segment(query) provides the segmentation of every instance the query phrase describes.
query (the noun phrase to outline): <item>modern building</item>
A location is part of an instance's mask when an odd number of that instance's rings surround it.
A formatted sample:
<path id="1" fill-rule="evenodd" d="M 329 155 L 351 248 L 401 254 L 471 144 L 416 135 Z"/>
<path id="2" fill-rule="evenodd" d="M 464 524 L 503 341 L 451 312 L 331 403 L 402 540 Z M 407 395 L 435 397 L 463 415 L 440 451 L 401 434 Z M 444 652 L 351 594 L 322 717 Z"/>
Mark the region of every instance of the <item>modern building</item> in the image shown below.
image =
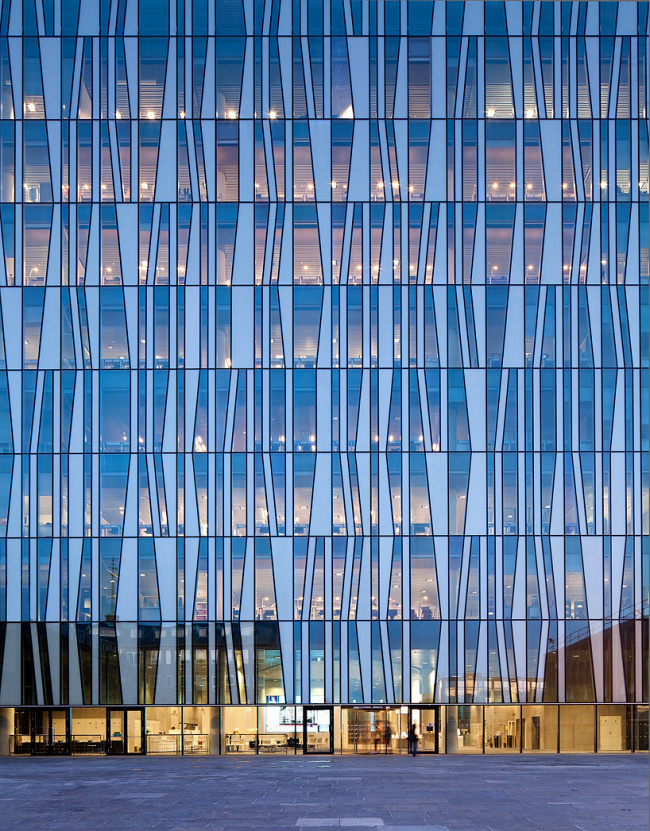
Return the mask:
<path id="1" fill-rule="evenodd" d="M 0 747 L 2 753 L 194 753 L 405 752 L 408 724 L 417 723 L 421 749 L 434 752 L 639 751 L 648 750 L 649 438 L 648 2 L 408 2 L 395 0 L 6 0 L 0 6 Z"/>

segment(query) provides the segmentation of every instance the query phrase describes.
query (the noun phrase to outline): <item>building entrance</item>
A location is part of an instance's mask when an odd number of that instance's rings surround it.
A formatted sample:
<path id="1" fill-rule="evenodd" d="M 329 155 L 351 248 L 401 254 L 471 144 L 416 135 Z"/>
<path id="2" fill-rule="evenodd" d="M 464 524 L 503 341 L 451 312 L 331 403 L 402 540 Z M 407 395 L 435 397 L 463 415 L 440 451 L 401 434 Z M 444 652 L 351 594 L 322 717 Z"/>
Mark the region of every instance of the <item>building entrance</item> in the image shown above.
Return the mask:
<path id="1" fill-rule="evenodd" d="M 342 746 L 343 752 L 363 754 L 368 753 L 398 753 L 406 749 L 407 723 L 407 707 L 369 707 L 367 708 L 344 708 L 342 726 Z"/>
<path id="2" fill-rule="evenodd" d="M 137 755 L 144 754 L 145 750 L 144 721 L 144 713 L 142 708 L 136 709 L 108 709 L 107 714 L 107 752 L 111 755 L 119 755 L 132 754 Z"/>
<path id="3" fill-rule="evenodd" d="M 415 722 L 417 732 L 419 736 L 418 747 L 418 752 L 429 753 L 439 753 L 440 749 L 440 708 L 436 706 L 428 707 L 410 707 L 410 711 L 409 726 Z"/>
<path id="4" fill-rule="evenodd" d="M 303 753 L 308 754 L 332 754 L 334 750 L 334 739 L 333 728 L 334 724 L 333 713 L 333 707 L 321 706 L 316 707 L 303 707 Z"/>

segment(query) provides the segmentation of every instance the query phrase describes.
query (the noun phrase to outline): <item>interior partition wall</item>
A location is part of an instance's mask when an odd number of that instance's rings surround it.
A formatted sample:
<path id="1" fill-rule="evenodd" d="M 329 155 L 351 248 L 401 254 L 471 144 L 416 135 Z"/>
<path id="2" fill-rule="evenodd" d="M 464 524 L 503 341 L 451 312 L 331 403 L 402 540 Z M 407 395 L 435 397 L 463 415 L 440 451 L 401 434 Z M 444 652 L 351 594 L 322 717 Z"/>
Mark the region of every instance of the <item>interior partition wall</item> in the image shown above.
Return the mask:
<path id="1" fill-rule="evenodd" d="M 51 713 L 28 731 L 54 749 L 59 713 L 68 711 L 69 745 L 158 752 L 243 745 L 228 707 L 249 708 L 254 750 L 284 734 L 273 707 L 294 708 L 293 749 L 401 746 L 405 718 L 417 720 L 424 744 L 451 752 L 592 749 L 615 742 L 621 714 L 648 703 L 649 472 L 648 321 L 648 3 L 293 0 L 108 0 L 103 3 L 5 0 L 0 10 L 0 708 Z"/>

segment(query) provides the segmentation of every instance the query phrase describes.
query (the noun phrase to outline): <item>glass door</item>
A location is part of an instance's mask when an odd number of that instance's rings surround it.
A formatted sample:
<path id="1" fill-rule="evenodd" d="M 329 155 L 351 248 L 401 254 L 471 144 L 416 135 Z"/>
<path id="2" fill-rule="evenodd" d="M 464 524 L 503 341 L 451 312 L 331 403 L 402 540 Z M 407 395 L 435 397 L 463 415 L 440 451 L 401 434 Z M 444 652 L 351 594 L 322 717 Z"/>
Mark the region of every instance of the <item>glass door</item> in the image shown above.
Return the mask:
<path id="1" fill-rule="evenodd" d="M 439 742 L 438 738 L 439 730 L 439 707 L 411 707 L 411 713 L 410 724 L 415 724 L 417 733 L 419 737 L 417 752 L 432 753 L 439 753 Z"/>
<path id="2" fill-rule="evenodd" d="M 303 748 L 305 754 L 333 754 L 333 707 L 303 707 Z"/>
<path id="3" fill-rule="evenodd" d="M 144 746 L 143 741 L 143 714 L 141 710 L 129 710 L 126 712 L 127 724 L 127 754 L 142 754 Z"/>
<path id="4" fill-rule="evenodd" d="M 13 752 L 17 755 L 23 754 L 40 755 L 68 755 L 70 748 L 70 724 L 67 710 L 34 708 L 30 710 L 15 710 L 14 747 Z"/>
<path id="5" fill-rule="evenodd" d="M 143 727 L 144 718 L 142 709 L 132 709 L 126 710 L 109 709 L 107 716 L 108 735 L 107 746 L 108 753 L 113 755 L 126 754 L 144 754 Z"/>
<path id="6" fill-rule="evenodd" d="M 107 721 L 108 730 L 107 741 L 107 752 L 110 754 L 125 754 L 125 738 L 126 734 L 125 723 L 125 711 L 121 710 L 109 710 Z"/>
<path id="7" fill-rule="evenodd" d="M 70 753 L 70 715 L 69 710 L 51 710 L 49 716 L 50 720 L 51 750 L 52 753 L 66 755 Z"/>
<path id="8" fill-rule="evenodd" d="M 65 755 L 69 754 L 70 738 L 68 710 L 45 710 L 34 710 L 34 752 L 38 754 L 56 755 Z"/>
<path id="9" fill-rule="evenodd" d="M 16 709 L 14 712 L 14 734 L 13 755 L 31 755 L 33 746 L 32 737 L 32 723 L 31 710 L 27 709 Z"/>
<path id="10" fill-rule="evenodd" d="M 342 753 L 380 753 L 384 754 L 401 752 L 405 747 L 404 741 L 407 729 L 408 707 L 401 708 L 397 707 L 343 707 L 342 712 Z"/>

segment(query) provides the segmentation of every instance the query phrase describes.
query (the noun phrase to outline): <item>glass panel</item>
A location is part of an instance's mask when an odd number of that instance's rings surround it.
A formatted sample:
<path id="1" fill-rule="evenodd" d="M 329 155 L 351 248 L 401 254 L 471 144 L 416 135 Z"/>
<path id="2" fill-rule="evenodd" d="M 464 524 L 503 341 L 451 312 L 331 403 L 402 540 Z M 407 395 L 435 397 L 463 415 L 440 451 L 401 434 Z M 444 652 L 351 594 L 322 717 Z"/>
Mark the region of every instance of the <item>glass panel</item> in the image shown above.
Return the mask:
<path id="1" fill-rule="evenodd" d="M 617 705 L 599 705 L 597 711 L 598 752 L 609 752 L 632 751 L 633 720 L 633 706 Z"/>
<path id="2" fill-rule="evenodd" d="M 466 705 L 462 706 L 449 706 L 447 710 L 447 718 L 446 741 L 447 753 L 481 753 L 483 745 L 483 718 L 482 707 L 473 705 L 471 706 Z"/>
<path id="3" fill-rule="evenodd" d="M 520 708 L 516 706 L 487 706 L 484 711 L 485 725 L 485 752 L 498 751 L 519 751 L 520 745 Z"/>
<path id="4" fill-rule="evenodd" d="M 385 710 L 357 709 L 344 709 L 343 748 L 344 752 L 361 753 L 385 752 Z"/>
<path id="5" fill-rule="evenodd" d="M 52 738 L 51 715 L 50 711 L 40 710 L 35 710 L 32 715 L 34 731 L 33 737 L 34 743 L 34 754 L 45 754 L 50 752 Z"/>
<path id="6" fill-rule="evenodd" d="M 595 706 L 577 705 L 575 706 L 560 706 L 560 752 L 593 752 L 595 745 Z"/>
<path id="7" fill-rule="evenodd" d="M 14 755 L 31 755 L 31 714 L 29 710 L 16 710 L 14 717 Z"/>
<path id="8" fill-rule="evenodd" d="M 436 667 L 440 634 L 440 623 L 436 621 L 419 621 L 411 623 L 411 700 L 416 703 L 422 702 L 426 703 L 434 701 L 436 677 Z M 420 595 L 422 603 L 431 603 L 430 598 L 434 592 L 437 596 L 437 590 L 434 584 L 430 582 L 427 588 L 428 595 Z M 420 606 L 420 614 L 431 616 L 432 612 L 429 606 Z M 435 571 L 433 567 L 429 572 L 431 576 L 425 579 L 430 581 L 435 580 Z"/>
<path id="9" fill-rule="evenodd" d="M 648 728 L 649 721 L 648 719 L 649 709 L 648 705 L 637 705 L 635 708 L 635 747 L 636 751 L 649 751 Z"/>
<path id="10" fill-rule="evenodd" d="M 256 708 L 248 707 L 224 707 L 222 711 L 222 717 L 223 753 L 255 753 L 257 744 L 257 715 Z"/>
<path id="11" fill-rule="evenodd" d="M 125 713 L 122 711 L 109 711 L 109 730 L 108 734 L 109 750 L 110 754 L 120 754 L 125 752 Z"/>
<path id="12" fill-rule="evenodd" d="M 71 713 L 71 753 L 76 754 L 83 754 L 106 753 L 105 739 L 106 735 L 106 710 L 102 708 L 72 708 Z"/>
<path id="13" fill-rule="evenodd" d="M 550 705 L 542 706 L 531 706 L 522 707 L 522 724 L 523 746 L 524 752 L 536 751 L 557 752 L 558 708 Z"/>
<path id="14" fill-rule="evenodd" d="M 392 730 L 388 722 L 386 710 L 382 710 L 371 713 L 372 719 L 371 732 L 370 736 L 372 753 L 385 753 L 392 739 Z"/>
<path id="15" fill-rule="evenodd" d="M 259 753 L 294 753 L 299 743 L 297 738 L 296 711 L 294 707 L 262 707 L 258 708 L 259 722 Z M 299 731 L 302 732 L 302 724 Z"/>
<path id="16" fill-rule="evenodd" d="M 394 751 L 401 753 L 406 753 L 408 748 L 409 709 L 406 705 L 394 711 L 395 728 L 392 743 Z"/>
<path id="17" fill-rule="evenodd" d="M 304 729 L 306 740 L 305 752 L 310 753 L 331 753 L 333 749 L 331 732 L 332 728 L 332 713 L 330 708 L 304 708 L 304 714 L 305 720 Z"/>
<path id="18" fill-rule="evenodd" d="M 400 727 L 401 715 L 400 708 L 388 708 L 385 712 L 383 727 L 384 729 L 384 744 L 386 753 L 399 753 L 401 749 L 401 738 L 400 740 L 401 731 Z"/>
<path id="19" fill-rule="evenodd" d="M 211 752 L 211 743 L 214 743 L 214 753 L 217 754 L 219 729 L 219 712 L 215 707 L 183 707 L 183 754 L 207 754 Z"/>
<path id="20" fill-rule="evenodd" d="M 50 734 L 48 738 L 52 753 L 66 754 L 68 750 L 67 741 L 67 711 L 61 710 L 57 710 L 50 713 Z"/>
<path id="21" fill-rule="evenodd" d="M 127 753 L 142 753 L 142 713 L 138 710 L 127 711 Z"/>
<path id="22" fill-rule="evenodd" d="M 146 753 L 151 754 L 177 754 L 181 753 L 182 733 L 181 708 L 177 707 L 163 707 L 159 708 L 148 708 L 146 714 Z"/>
<path id="23" fill-rule="evenodd" d="M 436 708 L 414 708 L 411 712 L 411 722 L 415 723 L 418 736 L 419 736 L 418 748 L 418 752 L 437 752 L 436 740 L 437 736 L 437 715 Z"/>
<path id="24" fill-rule="evenodd" d="M 304 712 L 303 707 L 300 706 L 295 708 L 296 741 L 295 751 L 299 754 L 304 752 L 304 739 L 303 728 Z"/>
<path id="25" fill-rule="evenodd" d="M 357 752 L 358 737 L 357 720 L 356 721 L 357 712 L 350 708 L 342 708 L 341 747 L 343 753 L 353 753 Z"/>
<path id="26" fill-rule="evenodd" d="M 325 627 L 324 623 L 313 622 L 309 624 L 310 648 L 310 664 L 309 668 L 310 678 L 310 701 L 316 703 L 325 701 Z M 317 599 L 322 602 L 322 596 Z"/>

